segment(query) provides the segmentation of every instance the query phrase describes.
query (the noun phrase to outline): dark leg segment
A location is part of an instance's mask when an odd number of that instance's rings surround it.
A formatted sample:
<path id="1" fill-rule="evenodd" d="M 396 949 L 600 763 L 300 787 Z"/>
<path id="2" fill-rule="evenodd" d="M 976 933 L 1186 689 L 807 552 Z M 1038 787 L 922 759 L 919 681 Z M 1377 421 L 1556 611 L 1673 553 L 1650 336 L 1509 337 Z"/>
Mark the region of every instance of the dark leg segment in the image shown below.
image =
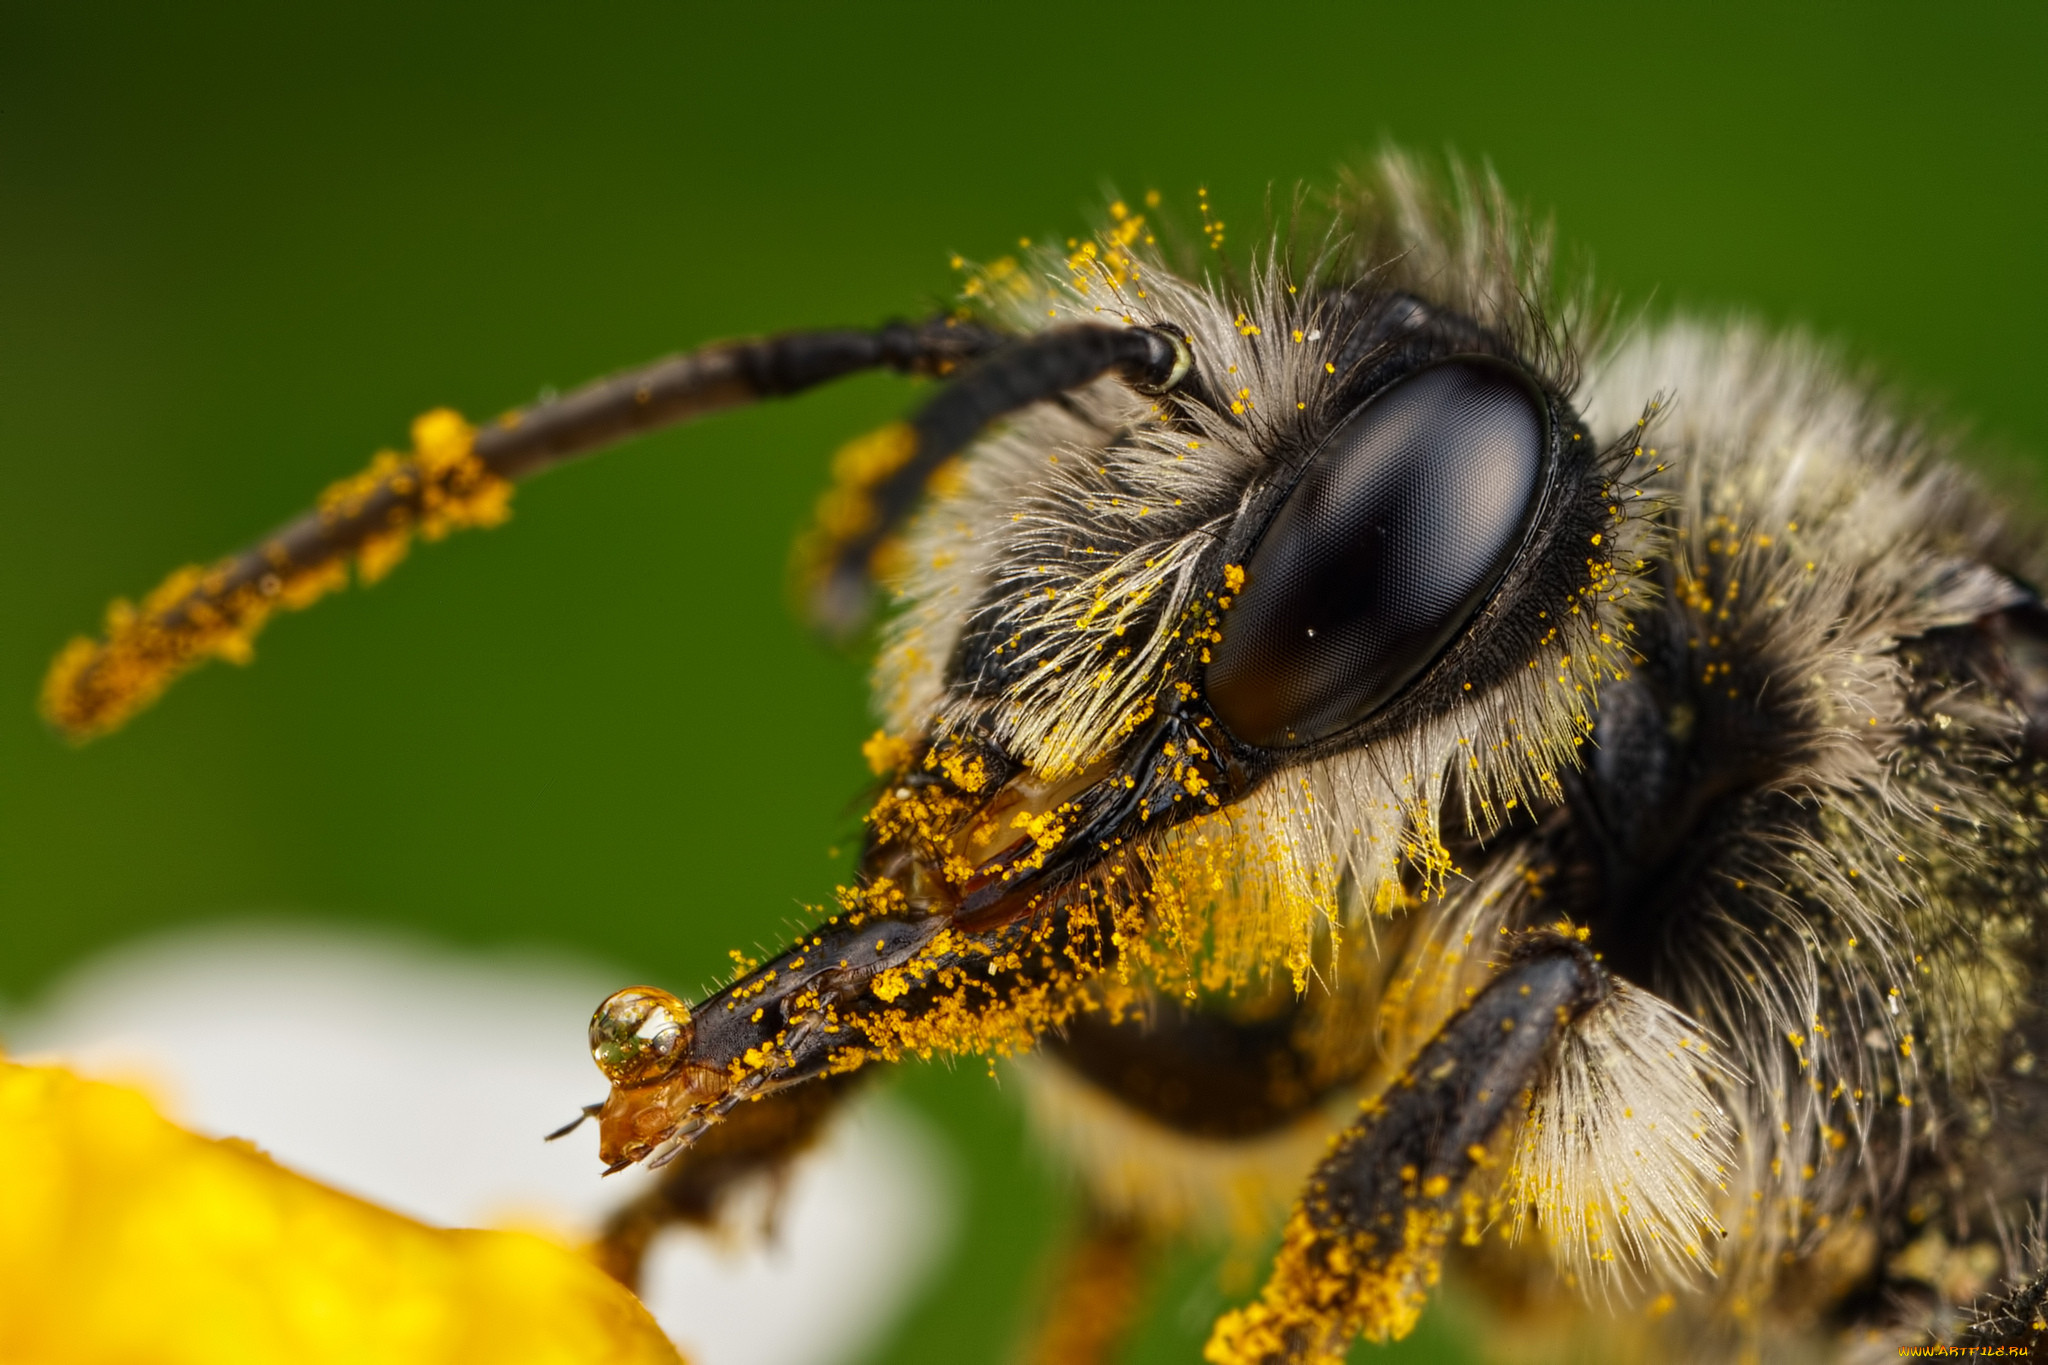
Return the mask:
<path id="1" fill-rule="evenodd" d="M 2048 1271 L 2042 1271 L 1980 1311 L 1976 1321 L 1957 1338 L 1953 1349 L 1965 1359 L 1995 1357 L 2036 1362 L 2048 1361 Z"/>
<path id="2" fill-rule="evenodd" d="M 1539 1077 L 1565 1027 L 1608 993 L 1607 976 L 1581 944 L 1545 934 L 1527 941 L 1506 968 L 1438 1034 L 1338 1140 L 1312 1177 L 1287 1227 L 1274 1271 L 1259 1301 L 1220 1319 L 1204 1355 L 1217 1365 L 1341 1362 L 1356 1335 L 1380 1341 L 1407 1335 L 1438 1278 L 1442 1257 L 1469 1179 L 1485 1155 L 1485 1145 Z"/>
<path id="3" fill-rule="evenodd" d="M 1040 1049 L 1126 1106 L 1181 1134 L 1226 1141 L 1260 1136 L 1282 1129 L 1320 1106 L 1339 1087 L 1354 1079 L 1348 1075 L 1329 1075 L 1300 1040 L 1319 1020 L 1296 999 L 1269 1017 L 1245 1022 L 1157 995 L 1143 1009 L 1117 1021 L 1102 1015 L 1080 1015 L 1045 1040 Z"/>

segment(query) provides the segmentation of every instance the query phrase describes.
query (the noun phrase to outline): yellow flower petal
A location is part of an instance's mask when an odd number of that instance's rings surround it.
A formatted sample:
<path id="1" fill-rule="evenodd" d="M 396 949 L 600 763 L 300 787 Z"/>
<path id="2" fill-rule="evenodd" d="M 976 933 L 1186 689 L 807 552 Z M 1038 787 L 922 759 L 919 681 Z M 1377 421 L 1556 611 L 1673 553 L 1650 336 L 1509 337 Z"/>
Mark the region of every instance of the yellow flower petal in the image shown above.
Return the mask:
<path id="1" fill-rule="evenodd" d="M 432 1228 L 325 1187 L 277 1165 L 246 1142 L 203 1139 L 166 1121 L 135 1091 L 80 1079 L 64 1070 L 0 1063 L 0 1360 L 52 1365 L 319 1365 L 378 1361 L 398 1365 L 487 1362 L 492 1365 L 679 1364 L 680 1356 L 631 1293 L 569 1250 L 523 1233 Z"/>

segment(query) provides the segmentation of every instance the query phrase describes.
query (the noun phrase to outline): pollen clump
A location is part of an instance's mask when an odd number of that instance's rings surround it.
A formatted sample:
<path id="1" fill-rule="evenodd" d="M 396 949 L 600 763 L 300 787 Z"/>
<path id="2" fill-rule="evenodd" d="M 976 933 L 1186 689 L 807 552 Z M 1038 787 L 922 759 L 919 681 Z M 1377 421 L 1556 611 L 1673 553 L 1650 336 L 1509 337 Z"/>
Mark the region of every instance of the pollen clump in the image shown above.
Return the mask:
<path id="1" fill-rule="evenodd" d="M 873 776 L 884 777 L 900 771 L 909 764 L 916 747 L 907 740 L 892 736 L 885 730 L 878 729 L 862 746 L 862 753 Z"/>
<path id="2" fill-rule="evenodd" d="M 1258 1301 L 1220 1317 L 1204 1350 L 1204 1359 L 1214 1365 L 1276 1365 L 1280 1362 L 1333 1365 L 1343 1361 L 1355 1336 L 1380 1344 L 1409 1335 L 1441 1276 L 1441 1258 L 1454 1224 L 1453 1212 L 1443 1207 L 1409 1207 L 1398 1229 L 1390 1229 L 1384 1239 L 1370 1232 L 1335 1234 L 1319 1231 L 1309 1210 L 1299 1207 L 1289 1220 L 1273 1272 Z"/>
<path id="3" fill-rule="evenodd" d="M 600 1359 L 625 1365 L 680 1365 L 676 1351 L 634 1297 L 599 1269 L 563 1247 L 523 1233 L 430 1227 L 334 1190 L 278 1166 L 246 1141 L 204 1139 L 164 1120 L 133 1090 L 83 1080 L 65 1071 L 0 1063 L 0 1180 L 8 1190 L 0 1232 L 0 1359 L 62 1365 L 144 1360 L 161 1365 L 241 1365 L 288 1360 L 303 1365 L 380 1361 L 435 1365 L 481 1360 L 556 1365 Z"/>
<path id="4" fill-rule="evenodd" d="M 284 528 L 259 547 L 206 568 L 188 566 L 175 571 L 137 606 L 119 599 L 108 608 L 104 639 L 76 638 L 62 649 L 45 678 L 40 707 L 47 721 L 74 740 L 82 741 L 116 730 L 185 672 L 213 657 L 244 665 L 253 657 L 253 639 L 277 610 L 301 610 L 346 584 L 351 560 L 362 584 L 375 583 L 405 557 L 415 532 L 433 542 L 459 529 L 495 526 L 508 518 L 512 485 L 489 470 L 472 452 L 473 430 L 456 412 L 437 408 L 414 421 L 412 454 L 379 453 L 365 470 L 326 489 L 314 513 Z"/>

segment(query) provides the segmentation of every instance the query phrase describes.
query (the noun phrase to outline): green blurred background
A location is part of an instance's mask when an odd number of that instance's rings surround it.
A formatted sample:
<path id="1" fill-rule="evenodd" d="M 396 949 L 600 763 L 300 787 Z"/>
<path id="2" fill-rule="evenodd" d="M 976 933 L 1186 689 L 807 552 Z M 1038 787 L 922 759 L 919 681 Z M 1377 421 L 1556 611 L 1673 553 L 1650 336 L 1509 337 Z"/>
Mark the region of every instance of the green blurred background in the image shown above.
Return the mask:
<path id="1" fill-rule="evenodd" d="M 686 990 L 713 979 L 731 946 L 773 945 L 842 872 L 864 779 L 862 664 L 810 641 L 783 608 L 783 558 L 835 445 L 913 400 L 903 383 L 881 377 L 653 438 L 523 489 L 513 526 L 419 552 L 389 582 L 273 626 L 252 669 L 208 668 L 116 738 L 73 751 L 40 727 L 32 700 L 52 651 L 172 567 L 238 547 L 443 402 L 477 417 L 712 336 L 916 314 L 950 289 L 949 252 L 993 258 L 1020 236 L 1075 233 L 1115 189 L 1159 188 L 1185 209 L 1201 184 L 1244 246 L 1270 189 L 1317 181 L 1388 139 L 1485 158 L 1628 298 L 1654 308 L 1742 309 L 1839 338 L 1908 389 L 1971 421 L 2003 475 L 2026 489 L 2048 442 L 2042 321 L 2048 314 L 2048 11 L 1914 8 L 1479 6 L 830 7 L 355 3 L 339 6 L 8 5 L 0 19 L 0 441 L 0 554 L 0 1000 L 19 1001 L 95 949 L 146 930 L 259 911 L 403 925 L 454 943 L 556 946 Z M 900 1089 L 951 1133 L 972 1174 L 966 1243 L 885 1357 L 900 1362 L 1000 1359 L 1063 1201 L 998 1089 L 972 1067 L 918 1071 Z M 1141 1357 L 1190 1361 L 1219 1296 L 1211 1266 L 1190 1257 L 1170 1275 Z M 1436 1322 L 1410 1357 L 1455 1352 L 1456 1327 Z"/>

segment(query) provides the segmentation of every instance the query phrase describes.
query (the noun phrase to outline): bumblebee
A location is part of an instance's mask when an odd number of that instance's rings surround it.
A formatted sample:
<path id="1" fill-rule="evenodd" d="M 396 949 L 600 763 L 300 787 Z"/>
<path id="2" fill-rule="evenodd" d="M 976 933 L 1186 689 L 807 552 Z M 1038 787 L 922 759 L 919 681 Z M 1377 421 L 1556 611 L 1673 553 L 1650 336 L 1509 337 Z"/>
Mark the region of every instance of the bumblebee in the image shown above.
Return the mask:
<path id="1" fill-rule="evenodd" d="M 939 381 L 915 415 L 846 445 L 795 564 L 801 598 L 828 631 L 855 632 L 880 588 L 872 801 L 857 875 L 807 933 L 697 1002 L 637 985 L 598 1006 L 589 1041 L 611 1093 L 591 1108 L 607 1167 L 666 1166 L 665 1183 L 615 1218 L 601 1253 L 629 1283 L 659 1226 L 709 1218 L 734 1183 L 792 1160 L 879 1064 L 920 1056 L 1014 1058 L 1037 1130 L 1079 1173 L 1089 1206 L 1031 1350 L 1043 1361 L 1114 1359 L 1156 1250 L 1182 1237 L 1278 1235 L 1268 1279 L 1215 1323 L 1204 1356 L 1217 1365 L 1323 1361 L 1408 1333 L 1448 1276 L 1509 1359 L 1874 1360 L 1929 1342 L 2016 1354 L 2048 1350 L 2043 1242 L 2042 820 L 2048 805 L 2048 627 L 2038 535 L 1958 468 L 1952 442 L 1821 347 L 1738 323 L 1619 323 L 1491 179 L 1386 156 L 1233 269 L 1207 202 L 1185 250 L 1160 245 L 1156 204 L 1113 204 L 1096 236 L 967 270 L 959 305 L 927 321 L 715 344 L 474 427 L 448 412 L 245 554 L 181 573 L 57 659 L 45 713 L 74 736 L 109 730 L 205 657 L 239 658 L 270 615 L 389 569 L 416 539 L 502 520 L 518 479 L 648 428 L 882 367 Z"/>

